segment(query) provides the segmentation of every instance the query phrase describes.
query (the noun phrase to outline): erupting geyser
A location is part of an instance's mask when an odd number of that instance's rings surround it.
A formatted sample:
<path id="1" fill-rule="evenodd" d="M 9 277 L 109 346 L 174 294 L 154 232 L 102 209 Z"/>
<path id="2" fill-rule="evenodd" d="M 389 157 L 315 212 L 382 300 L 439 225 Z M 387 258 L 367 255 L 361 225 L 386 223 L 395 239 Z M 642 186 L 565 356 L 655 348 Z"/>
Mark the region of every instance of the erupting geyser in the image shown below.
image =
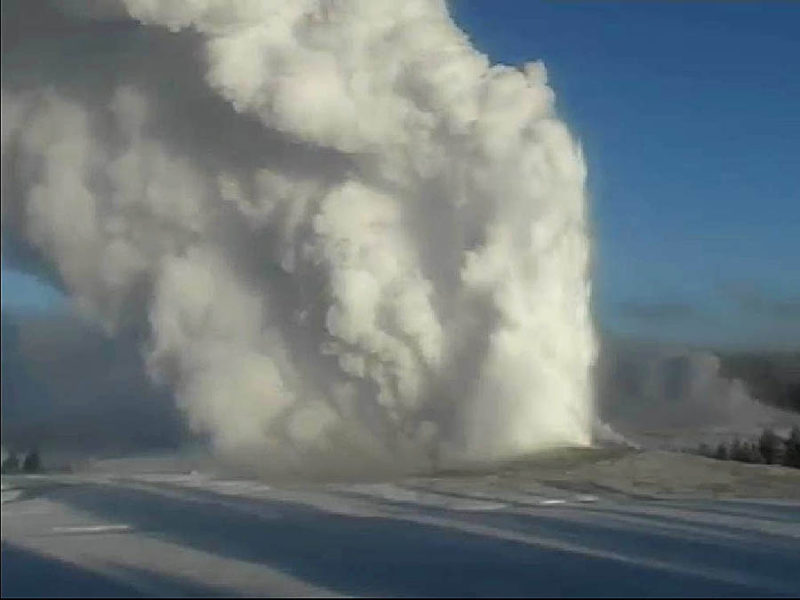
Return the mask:
<path id="1" fill-rule="evenodd" d="M 114 30 L 95 13 L 70 10 L 61 18 L 85 21 L 59 37 L 46 28 L 21 39 L 4 54 L 2 109 L 3 213 L 4 245 L 23 237 L 49 264 L 78 305 L 113 331 L 131 327 L 143 332 L 148 366 L 155 379 L 171 386 L 193 429 L 208 433 L 224 455 L 290 466 L 323 466 L 357 461 L 419 465 L 435 456 L 438 461 L 504 458 L 556 445 L 588 445 L 594 418 L 590 373 L 596 350 L 590 315 L 584 161 L 579 148 L 555 114 L 543 64 L 492 67 L 453 23 L 442 0 L 202 0 L 126 0 L 126 24 L 114 16 Z"/>

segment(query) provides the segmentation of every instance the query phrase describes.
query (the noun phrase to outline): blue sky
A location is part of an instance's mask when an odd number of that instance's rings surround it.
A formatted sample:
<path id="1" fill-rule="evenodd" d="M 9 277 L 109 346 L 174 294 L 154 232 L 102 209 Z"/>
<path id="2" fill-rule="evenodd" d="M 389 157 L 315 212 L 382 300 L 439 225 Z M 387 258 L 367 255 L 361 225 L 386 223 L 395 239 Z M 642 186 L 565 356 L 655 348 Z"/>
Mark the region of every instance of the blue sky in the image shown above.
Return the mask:
<path id="1" fill-rule="evenodd" d="M 557 96 L 558 108 L 584 146 L 589 168 L 596 252 L 595 307 L 601 328 L 621 335 L 694 344 L 800 347 L 800 34 L 800 2 L 632 2 L 548 0 L 450 0 L 452 14 L 477 47 L 497 62 L 520 65 L 528 60 L 544 59 Z M 2 309 L 48 311 L 64 305 L 60 294 L 2 265 Z"/>
<path id="2" fill-rule="evenodd" d="M 595 299 L 597 316 L 603 328 L 619 334 L 697 344 L 800 347 L 800 33 L 800 2 L 664 2 L 452 0 L 450 4 L 456 21 L 494 61 L 516 64 L 539 58 L 546 63 L 560 112 L 584 146 L 589 168 L 596 243 Z"/>
<path id="3" fill-rule="evenodd" d="M 39 278 L 9 267 L 3 258 L 2 269 L 0 276 L 0 289 L 2 289 L 2 309 L 18 312 L 40 313 L 50 311 L 63 306 L 65 299 L 56 289 L 43 283 Z"/>

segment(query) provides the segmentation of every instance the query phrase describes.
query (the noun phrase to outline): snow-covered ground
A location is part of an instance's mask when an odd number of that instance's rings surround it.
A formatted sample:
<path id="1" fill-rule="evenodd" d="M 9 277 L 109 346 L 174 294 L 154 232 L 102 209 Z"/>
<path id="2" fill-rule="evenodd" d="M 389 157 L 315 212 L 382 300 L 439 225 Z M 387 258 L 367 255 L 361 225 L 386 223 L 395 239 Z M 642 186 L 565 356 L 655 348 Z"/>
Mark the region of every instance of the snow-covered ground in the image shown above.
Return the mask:
<path id="1" fill-rule="evenodd" d="M 740 595 L 798 596 L 800 587 L 800 471 L 777 467 L 726 463 L 680 454 L 608 450 L 569 453 L 510 463 L 498 468 L 366 482 L 271 483 L 226 477 L 207 471 L 168 469 L 125 469 L 120 462 L 80 474 L 3 477 L 3 595 L 183 595 L 396 596 L 589 595 L 593 596 Z"/>

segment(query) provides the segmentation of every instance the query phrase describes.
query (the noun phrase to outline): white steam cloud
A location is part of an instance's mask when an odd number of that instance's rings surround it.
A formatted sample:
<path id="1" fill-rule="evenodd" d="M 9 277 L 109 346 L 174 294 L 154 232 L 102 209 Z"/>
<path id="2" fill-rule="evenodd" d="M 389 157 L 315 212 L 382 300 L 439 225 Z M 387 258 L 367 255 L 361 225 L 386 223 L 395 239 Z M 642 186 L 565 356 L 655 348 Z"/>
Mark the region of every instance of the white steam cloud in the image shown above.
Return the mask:
<path id="1" fill-rule="evenodd" d="M 491 66 L 453 23 L 442 0 L 177 1 L 127 0 L 124 8 L 135 21 L 108 33 L 101 14 L 67 36 L 30 35 L 5 53 L 2 92 L 3 229 L 24 237 L 51 264 L 76 303 L 113 331 L 127 326 L 147 331 L 146 358 L 151 375 L 171 386 L 192 427 L 209 434 L 222 454 L 280 465 L 326 468 L 343 462 L 412 465 L 430 460 L 495 459 L 557 445 L 588 445 L 594 419 L 590 375 L 597 350 L 590 318 L 584 164 L 580 150 L 555 112 L 543 65 Z"/>
<path id="2" fill-rule="evenodd" d="M 800 416 L 761 402 L 752 396 L 745 381 L 725 376 L 721 358 L 711 352 L 664 344 L 611 341 L 606 339 L 597 370 L 597 397 L 598 411 L 604 422 L 613 427 L 618 439 L 642 445 L 684 449 L 695 447 L 700 443 L 716 443 L 741 437 L 745 439 L 758 437 L 765 427 L 787 436 L 791 427 L 800 424 Z"/>

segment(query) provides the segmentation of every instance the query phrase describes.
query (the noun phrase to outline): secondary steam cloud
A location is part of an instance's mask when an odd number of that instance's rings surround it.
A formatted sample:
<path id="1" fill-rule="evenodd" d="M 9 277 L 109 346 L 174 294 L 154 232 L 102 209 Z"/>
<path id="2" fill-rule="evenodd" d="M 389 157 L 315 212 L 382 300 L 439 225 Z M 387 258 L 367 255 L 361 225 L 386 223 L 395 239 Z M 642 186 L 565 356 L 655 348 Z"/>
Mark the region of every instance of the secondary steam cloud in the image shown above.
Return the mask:
<path id="1" fill-rule="evenodd" d="M 93 11 L 91 3 L 52 13 L 50 26 L 32 27 L 4 50 L 2 88 L 3 248 L 23 238 L 52 268 L 48 271 L 82 308 L 109 329 L 141 331 L 148 370 L 171 389 L 193 428 L 210 435 L 221 454 L 255 462 L 321 468 L 342 463 L 420 464 L 430 460 L 495 459 L 560 445 L 587 445 L 594 420 L 590 373 L 597 349 L 590 318 L 584 164 L 581 151 L 556 115 L 543 64 L 530 62 L 521 69 L 489 64 L 451 20 L 443 0 L 171 1 L 127 0 L 119 11 Z"/>

